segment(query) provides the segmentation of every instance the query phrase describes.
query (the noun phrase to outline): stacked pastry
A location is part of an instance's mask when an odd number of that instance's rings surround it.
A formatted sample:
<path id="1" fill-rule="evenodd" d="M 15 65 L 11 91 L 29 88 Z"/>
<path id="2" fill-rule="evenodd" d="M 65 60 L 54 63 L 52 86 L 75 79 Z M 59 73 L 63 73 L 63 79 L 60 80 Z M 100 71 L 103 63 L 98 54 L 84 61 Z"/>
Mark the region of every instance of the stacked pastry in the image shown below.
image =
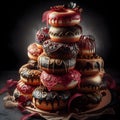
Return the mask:
<path id="1" fill-rule="evenodd" d="M 20 75 L 20 79 L 17 84 L 16 89 L 14 91 L 13 95 L 17 101 L 21 102 L 25 100 L 26 101 L 30 100 L 31 102 L 32 98 L 32 93 L 35 88 L 40 85 L 40 77 L 41 71 L 37 68 L 37 64 L 35 63 L 38 63 L 34 60 L 29 60 L 26 64 L 22 65 L 19 70 Z"/>
<path id="2" fill-rule="evenodd" d="M 48 31 L 49 30 L 48 27 L 42 27 L 36 34 L 37 38 L 40 39 L 39 43 L 37 43 L 37 41 L 28 45 L 27 49 L 28 61 L 28 62 L 21 66 L 19 70 L 20 78 L 20 79 L 17 84 L 16 88 L 13 94 L 13 96 L 14 96 L 16 100 L 20 102 L 25 100 L 26 101 L 31 101 L 32 99 L 32 93 L 35 88 L 39 86 L 40 86 L 41 82 L 40 77 L 42 71 L 41 70 L 38 66 L 38 62 L 37 60 L 39 56 L 43 53 L 43 47 L 42 45 L 43 41 L 44 41 L 49 38 Z"/>
<path id="3" fill-rule="evenodd" d="M 48 39 L 43 42 L 41 42 L 41 41 L 37 31 L 37 37 L 42 44 L 44 51 L 38 58 L 38 66 L 42 71 L 40 78 L 41 82 L 41 86 L 37 87 L 33 92 L 33 102 L 36 107 L 40 109 L 49 111 L 53 110 L 57 110 L 68 107 L 67 106 L 67 104 L 69 100 L 72 95 L 72 92 L 76 86 L 80 85 L 80 79 L 81 75 L 80 72 L 75 69 L 76 62 L 76 58 L 79 51 L 77 43 L 79 40 L 82 33 L 81 27 L 78 25 L 80 21 L 80 15 L 79 8 L 76 8 L 76 10 L 69 9 L 62 5 L 60 6 L 56 6 L 52 8 L 51 9 L 48 13 L 47 16 L 47 21 L 50 26 L 49 31 L 50 39 Z"/>
<path id="4" fill-rule="evenodd" d="M 81 100 L 83 104 L 82 105 L 88 109 L 96 106 L 101 102 L 102 98 L 105 94 L 103 95 L 104 92 L 103 92 L 106 88 L 106 84 L 104 80 L 103 82 L 103 77 L 105 72 L 104 67 L 104 63 L 103 58 L 96 54 L 96 49 L 95 38 L 91 35 L 82 35 L 79 42 L 78 41 L 79 51 L 76 61 L 76 66 L 75 68 L 82 74 L 81 78 L 81 82 L 79 90 L 82 94 L 84 94 Z M 82 100 L 83 98 L 84 100 L 84 101 Z M 91 104 L 91 105 L 88 104 L 92 103 Z M 83 105 L 86 104 L 86 106 Z"/>
<path id="5" fill-rule="evenodd" d="M 96 50 L 95 39 L 92 35 L 82 35 L 82 38 L 81 36 L 79 43 L 78 41 L 79 51 L 77 58 L 76 65 L 76 69 L 79 70 L 82 75 L 82 78 L 81 85 L 80 89 L 85 92 L 95 92 L 97 90 L 101 89 L 101 85 L 103 84 L 102 78 L 104 74 L 105 70 L 104 72 L 104 63 L 103 58 L 96 54 Z"/>
<path id="6" fill-rule="evenodd" d="M 18 82 L 15 90 L 13 94 L 13 95 L 17 101 L 21 102 L 25 100 L 26 101 L 30 100 L 31 102 L 32 98 L 32 93 L 35 88 L 40 85 L 41 81 L 40 80 L 41 71 L 38 67 L 37 59 L 39 55 L 43 52 L 43 48 L 42 45 L 39 44 L 35 42 L 33 43 L 32 43 L 28 46 L 27 50 L 28 58 L 29 58 L 27 63 L 26 63 L 20 67 L 19 72 L 20 76 L 20 80 Z M 45 30 L 48 28 L 45 27 L 43 31 L 43 28 L 41 31 L 41 33 L 44 33 L 44 31 Z"/>
<path id="7" fill-rule="evenodd" d="M 105 89 L 106 85 L 103 80 L 104 68 L 104 62 L 102 58 L 96 54 L 96 50 L 95 41 L 94 37 L 90 35 L 83 35 L 82 31 L 82 27 L 79 25 L 81 20 L 81 11 L 80 7 L 73 3 L 67 6 L 65 5 L 60 5 L 51 7 L 50 10 L 46 11 L 43 15 L 43 21 L 46 21 L 50 27 L 44 27 L 37 31 L 36 36 L 36 42 L 29 45 L 27 50 L 29 59 L 27 63 L 21 66 L 19 70 L 20 75 L 20 79 L 14 92 L 14 96 L 16 100 L 20 101 L 24 99 L 32 101 L 35 107 L 41 110 L 50 111 L 54 111 L 67 108 L 71 106 L 75 108 L 81 107 L 78 109 L 82 111 L 82 110 L 94 107 L 100 103 L 103 96 L 100 92 Z"/>

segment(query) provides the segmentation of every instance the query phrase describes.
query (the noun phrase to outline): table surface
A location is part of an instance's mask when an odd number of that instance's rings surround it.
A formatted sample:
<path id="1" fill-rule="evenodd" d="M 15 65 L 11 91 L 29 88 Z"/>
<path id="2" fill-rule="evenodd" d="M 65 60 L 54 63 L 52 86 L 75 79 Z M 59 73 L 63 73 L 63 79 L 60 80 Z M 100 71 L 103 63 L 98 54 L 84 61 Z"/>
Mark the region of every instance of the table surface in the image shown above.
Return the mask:
<path id="1" fill-rule="evenodd" d="M 3 104 L 3 97 L 7 94 L 5 93 L 4 93 L 0 95 L 0 120 L 20 120 L 23 115 L 21 112 L 21 111 L 16 108 L 12 109 L 6 109 Z M 111 109 L 114 110 L 115 114 L 109 114 L 109 113 L 102 115 L 98 117 L 93 117 L 85 119 L 88 120 L 102 120 L 106 119 L 113 120 L 120 120 L 119 114 L 120 112 L 120 102 L 114 103 L 116 102 L 112 101 L 110 107 L 107 109 L 111 108 L 109 109 L 113 108 Z M 18 71 L 1 71 L 0 74 L 0 90 L 3 87 L 8 79 L 19 80 L 19 76 Z M 113 76 L 113 77 L 117 82 L 118 84 L 119 82 L 119 77 L 120 77 L 119 73 L 115 72 L 113 72 L 115 73 L 111 72 Z M 29 120 L 42 120 L 39 118 L 32 118 Z M 76 119 L 72 119 L 70 120 L 74 120 Z M 116 98 L 113 99 L 116 100 Z M 120 99 L 120 96 L 119 97 Z"/>

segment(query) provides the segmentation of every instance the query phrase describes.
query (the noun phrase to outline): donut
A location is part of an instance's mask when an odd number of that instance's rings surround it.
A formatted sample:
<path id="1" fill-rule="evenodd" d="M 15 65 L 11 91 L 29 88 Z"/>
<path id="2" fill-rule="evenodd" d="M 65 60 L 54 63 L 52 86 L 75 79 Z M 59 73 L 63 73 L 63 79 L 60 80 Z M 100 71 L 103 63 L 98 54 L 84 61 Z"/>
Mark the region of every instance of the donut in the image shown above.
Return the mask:
<path id="1" fill-rule="evenodd" d="M 103 81 L 103 80 L 100 74 L 98 72 L 98 74 L 90 76 L 82 77 L 81 76 L 81 81 L 80 86 L 78 92 L 80 90 L 81 93 L 91 93 L 103 90 L 104 89 L 105 91 L 106 87 L 106 83 L 104 82 Z"/>
<path id="2" fill-rule="evenodd" d="M 43 22 L 46 21 L 46 23 L 52 26 L 58 26 L 56 27 L 61 26 L 73 26 L 80 23 L 81 19 L 81 15 L 82 9 L 81 9 L 77 6 L 76 6 L 73 8 L 71 8 L 67 6 L 61 5 L 56 5 L 58 6 L 54 6 L 50 8 L 50 10 L 44 12 L 42 16 L 42 20 Z"/>
<path id="3" fill-rule="evenodd" d="M 37 31 L 36 34 L 35 38 L 37 39 L 35 39 L 38 44 L 42 45 L 45 40 L 50 39 L 50 37 L 48 33 L 49 32 L 49 28 L 47 27 L 43 27 Z"/>
<path id="4" fill-rule="evenodd" d="M 42 46 L 36 43 L 33 43 L 29 45 L 27 49 L 28 57 L 33 60 L 37 60 L 38 56 L 43 52 L 43 50 Z"/>
<path id="5" fill-rule="evenodd" d="M 75 98 L 71 103 L 70 108 L 70 112 L 78 113 L 83 112 L 87 110 L 93 109 L 93 108 L 97 107 L 100 103 L 103 97 L 103 95 L 101 93 L 101 92 L 96 91 L 98 92 L 89 93 L 85 94 L 84 92 L 81 96 Z"/>
<path id="6" fill-rule="evenodd" d="M 44 71 L 43 70 L 40 77 L 41 81 L 41 82 L 49 91 L 54 90 L 58 91 L 62 90 L 66 90 L 75 88 L 75 87 L 80 85 L 81 78 L 80 80 L 81 74 L 76 70 L 71 70 L 65 74 L 61 75 L 50 74 Z"/>
<path id="7" fill-rule="evenodd" d="M 58 110 L 65 108 L 67 105 L 67 103 L 71 95 L 70 91 L 48 91 L 42 87 L 37 87 L 33 92 L 33 99 L 32 101 L 34 106 L 38 108 L 39 109 L 47 111 L 51 111 Z"/>
<path id="8" fill-rule="evenodd" d="M 60 27 L 55 27 L 51 26 L 49 30 L 49 34 L 52 41 L 56 42 L 67 43 L 75 42 L 79 41 L 80 37 L 82 34 L 82 30 L 81 26 L 77 25 L 74 26 L 70 27 L 72 26 Z"/>
<path id="9" fill-rule="evenodd" d="M 104 62 L 103 58 L 97 55 L 92 55 L 94 56 L 86 56 L 86 59 L 85 56 L 80 58 L 77 58 L 76 61 L 76 67 L 75 67 L 79 72 L 80 70 L 80 73 L 84 76 L 89 76 L 94 75 L 98 73 L 101 73 L 101 75 L 105 73 L 104 66 Z"/>
<path id="10" fill-rule="evenodd" d="M 56 58 L 60 59 L 64 58 L 65 59 L 75 58 L 77 55 L 79 50 L 77 44 L 78 43 L 62 43 L 54 42 L 49 39 L 50 40 L 46 40 L 43 44 L 43 48 L 45 51 L 45 52 L 47 55 L 48 56 L 52 58 Z"/>
<path id="11" fill-rule="evenodd" d="M 95 38 L 91 35 L 81 35 L 81 36 L 78 42 L 76 43 L 78 43 L 79 51 L 78 55 L 81 56 L 93 56 L 91 55 L 95 54 L 96 50 Z"/>
<path id="12" fill-rule="evenodd" d="M 23 98 L 27 100 L 32 100 L 32 94 L 33 90 L 37 87 L 25 84 L 22 80 L 21 81 L 20 79 L 13 93 L 13 95 L 16 101 L 17 101 L 21 102 L 21 98 Z"/>
<path id="13" fill-rule="evenodd" d="M 45 71 L 49 73 L 58 74 L 64 74 L 73 69 L 74 69 L 76 62 L 76 58 L 66 59 L 61 59 L 51 58 L 49 57 L 44 53 L 42 54 L 38 57 L 38 66 L 40 69 Z"/>
<path id="14" fill-rule="evenodd" d="M 41 82 L 40 81 L 41 70 L 37 67 L 37 62 L 35 61 L 36 62 L 33 61 L 32 63 L 32 60 L 27 63 L 21 66 L 19 70 L 20 77 L 22 80 L 23 81 L 27 84 L 30 85 L 35 85 L 33 86 L 37 85 L 40 85 Z"/>

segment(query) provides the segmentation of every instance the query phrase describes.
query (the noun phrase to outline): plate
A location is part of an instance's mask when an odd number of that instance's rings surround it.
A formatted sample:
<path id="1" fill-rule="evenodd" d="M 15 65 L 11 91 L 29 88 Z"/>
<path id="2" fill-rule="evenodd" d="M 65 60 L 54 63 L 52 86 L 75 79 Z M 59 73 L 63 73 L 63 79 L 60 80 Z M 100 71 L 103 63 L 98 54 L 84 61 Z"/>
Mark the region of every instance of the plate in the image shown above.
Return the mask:
<path id="1" fill-rule="evenodd" d="M 31 113 L 38 113 L 39 115 L 47 120 L 68 120 L 72 117 L 75 116 L 73 117 L 80 118 L 86 114 L 92 114 L 104 108 L 108 105 L 109 105 L 109 102 L 110 104 L 112 98 L 111 95 L 110 91 L 108 89 L 103 91 L 107 94 L 102 98 L 102 99 L 100 103 L 94 108 L 87 110 L 83 112 L 77 113 L 65 113 L 60 111 L 52 112 L 45 111 L 38 109 L 34 106 L 35 107 L 26 106 L 26 110 Z"/>

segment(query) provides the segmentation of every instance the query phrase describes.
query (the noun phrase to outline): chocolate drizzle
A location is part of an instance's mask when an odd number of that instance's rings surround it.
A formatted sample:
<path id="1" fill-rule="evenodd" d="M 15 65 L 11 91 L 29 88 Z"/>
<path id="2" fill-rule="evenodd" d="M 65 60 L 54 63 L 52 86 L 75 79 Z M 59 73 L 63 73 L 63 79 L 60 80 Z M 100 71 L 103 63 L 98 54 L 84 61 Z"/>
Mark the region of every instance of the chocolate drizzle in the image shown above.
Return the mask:
<path id="1" fill-rule="evenodd" d="M 74 37 L 80 35 L 81 35 L 82 31 L 81 27 L 78 25 L 73 26 L 71 27 L 72 26 L 68 27 L 50 27 L 49 34 L 56 37 Z M 56 29 L 56 31 L 54 30 L 52 29 Z"/>
<path id="2" fill-rule="evenodd" d="M 41 70 L 39 68 L 38 70 L 37 61 L 31 60 L 29 62 L 21 66 L 21 68 L 19 70 L 20 75 L 24 78 L 26 78 L 32 80 L 36 79 L 40 79 Z"/>
<path id="3" fill-rule="evenodd" d="M 46 53 L 49 57 L 61 59 L 63 58 L 66 59 L 73 58 L 77 56 L 79 49 L 77 45 L 77 43 L 62 43 L 54 42 L 50 40 L 46 40 L 43 44 L 43 47 Z"/>
<path id="4" fill-rule="evenodd" d="M 89 58 L 90 59 L 86 58 L 77 59 L 76 64 L 76 69 L 77 69 L 83 73 L 86 71 L 90 71 L 89 70 L 92 72 L 97 72 L 95 71 L 101 72 L 99 71 L 104 71 L 104 62 L 102 58 L 98 56 L 94 57 L 91 58 L 90 56 Z"/>
<path id="5" fill-rule="evenodd" d="M 47 91 L 47 89 L 46 89 L 41 86 L 42 87 L 38 87 L 34 90 L 32 95 L 34 96 L 32 97 L 36 99 L 34 100 L 39 100 L 40 105 L 44 100 L 46 103 L 46 105 L 51 104 L 53 108 L 53 111 L 54 109 L 53 105 L 56 100 L 58 104 L 59 107 L 59 102 L 62 100 L 64 102 L 68 101 L 69 97 L 70 99 L 71 93 L 70 91 Z"/>
<path id="6" fill-rule="evenodd" d="M 40 68 L 41 69 L 47 71 L 49 73 L 57 73 L 55 74 L 63 73 L 67 73 L 69 70 L 74 68 L 76 63 L 76 58 L 67 59 L 63 60 L 65 59 L 59 59 L 51 58 L 45 55 L 40 55 L 42 56 L 39 56 L 38 60 L 38 64 Z"/>

